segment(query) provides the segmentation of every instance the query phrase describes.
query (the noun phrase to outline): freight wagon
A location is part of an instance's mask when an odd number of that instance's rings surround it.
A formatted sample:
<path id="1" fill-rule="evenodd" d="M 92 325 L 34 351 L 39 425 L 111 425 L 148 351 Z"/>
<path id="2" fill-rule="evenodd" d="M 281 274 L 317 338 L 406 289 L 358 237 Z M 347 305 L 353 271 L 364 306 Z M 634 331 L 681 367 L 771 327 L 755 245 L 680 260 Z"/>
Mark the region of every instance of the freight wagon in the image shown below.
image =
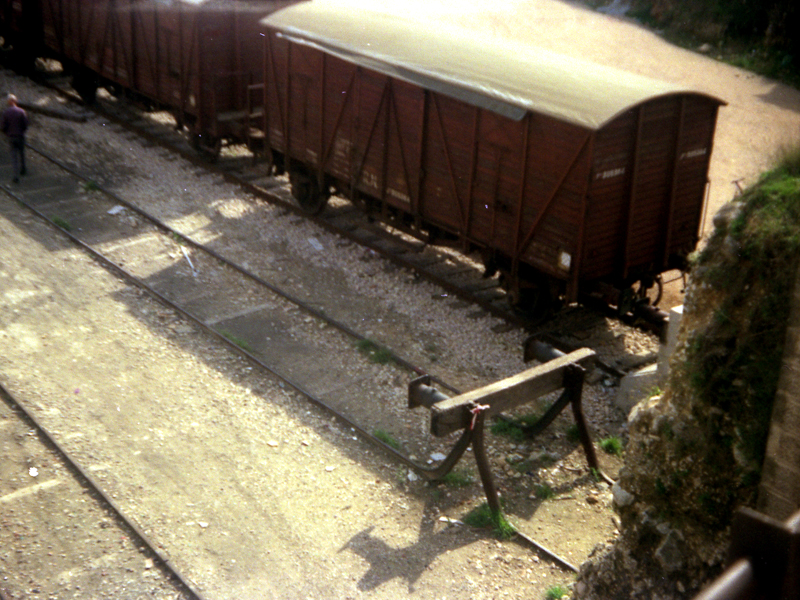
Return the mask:
<path id="1" fill-rule="evenodd" d="M 179 125 L 187 127 L 192 140 L 199 146 L 217 152 L 223 141 L 233 143 L 247 140 L 246 97 L 248 86 L 258 83 L 263 73 L 263 48 L 259 20 L 272 11 L 292 3 L 287 1 L 246 0 L 23 0 L 0 0 L 4 46 L 18 68 L 29 68 L 36 57 L 51 57 L 60 61 L 73 78 L 73 87 L 89 103 L 100 86 L 154 107 L 166 107 L 174 113 Z"/>
<path id="2" fill-rule="evenodd" d="M 601 295 L 615 305 L 623 305 L 633 285 L 645 291 L 667 270 L 685 268 L 687 255 L 696 247 L 702 219 L 719 99 L 649 79 L 522 45 L 402 17 L 324 2 L 300 3 L 265 18 L 265 72 L 258 90 L 262 99 L 249 107 L 262 115 L 260 125 L 276 166 L 289 172 L 294 196 L 310 212 L 320 211 L 331 193 L 343 194 L 378 217 L 432 241 L 455 244 L 466 252 L 479 251 L 489 271 L 499 270 L 512 299 L 544 308 L 555 301 L 575 302 L 585 295 Z"/>

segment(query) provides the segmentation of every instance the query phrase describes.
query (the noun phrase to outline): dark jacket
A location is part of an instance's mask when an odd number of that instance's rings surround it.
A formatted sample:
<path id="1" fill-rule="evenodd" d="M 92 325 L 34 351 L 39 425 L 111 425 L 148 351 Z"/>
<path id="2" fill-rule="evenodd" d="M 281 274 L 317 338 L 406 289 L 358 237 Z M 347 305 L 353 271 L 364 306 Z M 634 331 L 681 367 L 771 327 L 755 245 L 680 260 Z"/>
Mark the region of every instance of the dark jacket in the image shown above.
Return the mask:
<path id="1" fill-rule="evenodd" d="M 4 110 L 0 119 L 0 130 L 10 138 L 23 138 L 29 124 L 26 112 L 21 108 L 17 106 L 9 106 Z"/>

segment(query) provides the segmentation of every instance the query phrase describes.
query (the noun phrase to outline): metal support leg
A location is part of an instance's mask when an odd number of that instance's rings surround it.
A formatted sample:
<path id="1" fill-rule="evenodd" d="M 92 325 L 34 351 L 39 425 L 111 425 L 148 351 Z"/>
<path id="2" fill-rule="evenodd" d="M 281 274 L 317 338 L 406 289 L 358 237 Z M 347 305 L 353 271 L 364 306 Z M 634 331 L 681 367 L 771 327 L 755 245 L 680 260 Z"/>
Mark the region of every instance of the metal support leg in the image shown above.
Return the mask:
<path id="1" fill-rule="evenodd" d="M 486 454 L 484 440 L 485 411 L 481 411 L 476 414 L 473 430 L 472 445 L 476 461 L 488 504 L 492 513 L 496 517 L 499 515 L 501 510 L 497 490 L 492 478 L 490 466 Z"/>
<path id="2" fill-rule="evenodd" d="M 578 365 L 570 365 L 566 371 L 564 379 L 565 388 L 570 397 L 570 401 L 579 435 L 589 466 L 607 483 L 612 486 L 614 481 L 602 472 L 597 457 L 582 408 L 582 389 L 584 380 L 585 370 Z"/>

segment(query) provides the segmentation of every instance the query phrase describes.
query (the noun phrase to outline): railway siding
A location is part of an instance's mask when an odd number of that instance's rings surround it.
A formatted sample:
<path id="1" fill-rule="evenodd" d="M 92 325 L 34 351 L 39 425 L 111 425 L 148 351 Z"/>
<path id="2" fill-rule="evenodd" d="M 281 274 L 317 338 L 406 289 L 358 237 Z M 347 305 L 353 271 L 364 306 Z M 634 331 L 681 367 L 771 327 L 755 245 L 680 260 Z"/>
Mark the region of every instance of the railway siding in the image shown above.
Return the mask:
<path id="1" fill-rule="evenodd" d="M 496 597 L 499 585 L 507 597 L 538 595 L 564 576 L 526 548 L 501 546 L 482 532 L 450 526 L 449 515 L 460 516 L 483 497 L 479 486 L 436 490 L 408 479 L 408 472 L 374 455 L 353 435 L 160 305 L 104 271 L 53 232 L 23 216 L 8 201 L 3 261 L 13 297 L 38 299 L 6 310 L 11 335 L 2 338 L 3 376 L 83 463 L 96 469 L 102 485 L 203 593 L 212 597 L 237 597 L 274 585 L 275 597 L 358 597 L 372 590 L 380 597 L 418 594 Z M 30 142 L 54 147 L 97 181 L 136 191 L 155 206 L 172 207 L 171 220 L 204 241 L 222 242 L 221 223 L 259 222 L 255 251 L 242 251 L 243 261 L 257 262 L 258 248 L 276 242 L 253 214 L 260 211 L 288 234 L 270 250 L 268 265 L 285 280 L 317 293 L 329 290 L 324 275 L 341 249 L 358 267 L 346 276 L 328 274 L 340 288 L 339 303 L 377 306 L 382 293 L 395 298 L 380 310 L 404 323 L 414 323 L 408 311 L 426 309 L 408 336 L 437 336 L 443 372 L 457 365 L 466 382 L 493 381 L 498 373 L 521 365 L 521 349 L 510 342 L 521 334 L 493 332 L 498 323 L 454 302 L 376 258 L 277 210 L 251 203 L 236 191 L 179 164 L 156 148 L 142 148 L 133 138 L 93 120 L 81 126 L 41 120 L 34 124 Z M 563 501 L 539 505 L 523 491 L 513 512 L 531 523 L 533 537 L 574 562 L 600 538 L 613 534 L 614 525 L 604 508 L 611 500 L 587 478 Z M 92 211 L 96 221 L 120 222 L 121 229 L 94 234 L 88 220 L 73 223 L 117 253 L 122 263 L 160 273 L 164 266 L 136 255 L 151 243 L 172 266 L 173 280 L 195 281 L 190 266 L 174 240 L 147 233 L 147 226 L 131 214 L 108 215 L 108 204 Z M 509 446 L 503 442 L 490 456 L 503 490 L 524 489 L 533 481 L 508 465 Z M 585 462 L 566 445 L 566 455 L 540 474 L 554 485 L 571 485 Z M 19 191 L 29 193 L 54 170 L 31 156 L 31 171 Z M 71 194 L 90 204 L 95 193 L 74 182 L 54 206 L 64 210 L 64 221 L 73 218 L 62 199 Z M 566 535 L 558 520 L 577 517 L 588 536 Z M 392 329 L 373 311 L 363 330 L 374 333 Z M 219 267 L 211 261 L 197 260 L 198 278 L 209 276 Z M 595 402 L 601 435 L 613 424 L 602 419 L 603 389 Z M 308 252 L 313 238 L 329 250 L 324 256 Z M 233 303 L 217 314 L 234 317 L 243 306 Z M 404 298 L 403 284 L 417 293 L 414 307 Z M 232 227 L 234 247 L 245 235 Z M 479 577 L 469 574 L 479 562 Z M 458 327 L 447 325 L 457 315 Z M 599 501 L 590 505 L 585 494 Z"/>

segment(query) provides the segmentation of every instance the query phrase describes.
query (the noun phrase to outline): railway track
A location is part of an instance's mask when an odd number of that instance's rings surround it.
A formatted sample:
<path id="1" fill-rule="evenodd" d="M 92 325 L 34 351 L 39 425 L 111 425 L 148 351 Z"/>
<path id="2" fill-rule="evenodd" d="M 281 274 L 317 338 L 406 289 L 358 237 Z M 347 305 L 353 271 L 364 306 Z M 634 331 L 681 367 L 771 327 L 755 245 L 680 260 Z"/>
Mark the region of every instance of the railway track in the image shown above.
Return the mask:
<path id="1" fill-rule="evenodd" d="M 15 547 L 18 553 L 26 552 L 28 562 L 40 561 L 47 565 L 34 580 L 12 570 L 3 572 L 5 576 L 0 584 L 0 598 L 7 600 L 35 597 L 39 594 L 62 598 L 82 598 L 87 593 L 109 597 L 169 597 L 175 600 L 200 600 L 204 598 L 137 525 L 97 483 L 89 470 L 83 468 L 10 390 L 0 384 L 0 420 L 7 442 L 3 450 L 4 467 L 13 462 L 17 468 L 9 472 L 24 473 L 25 480 L 11 476 L 4 483 L 0 501 L 3 506 L 1 538 L 8 547 Z M 67 515 L 75 531 L 43 531 L 35 525 L 43 510 Z M 126 582 L 122 588 L 117 587 L 120 581 Z"/>
<path id="2" fill-rule="evenodd" d="M 305 374 L 296 372 L 298 365 L 280 363 L 280 356 L 258 356 L 263 347 L 253 348 L 242 332 L 286 329 L 314 345 L 320 343 L 321 331 L 335 338 L 336 355 L 342 355 L 342 338 L 349 353 L 354 345 L 370 345 L 370 334 L 359 334 L 355 328 L 328 315 L 329 307 L 320 304 L 314 297 L 283 290 L 248 268 L 247 257 L 227 259 L 210 244 L 201 244 L 206 233 L 199 227 L 196 241 L 167 226 L 162 220 L 115 195 L 105 193 L 90 177 L 84 177 L 54 157 L 42 156 L 40 160 L 55 166 L 65 171 L 61 176 L 73 180 L 63 188 L 50 179 L 42 185 L 42 196 L 33 202 L 40 216 L 56 224 L 72 238 L 114 269 L 149 289 L 165 303 L 283 381 L 289 387 L 334 414 L 341 422 L 402 463 L 416 469 L 426 469 L 425 457 L 445 449 L 420 433 L 427 429 L 427 415 L 414 414 L 406 408 L 405 388 L 394 387 L 389 409 L 381 394 L 393 386 L 385 386 L 376 393 L 367 391 L 361 383 L 352 387 L 337 381 L 338 397 L 330 391 L 330 378 L 310 378 L 312 385 L 304 383 Z M 596 313 L 577 308 L 538 326 L 536 332 L 556 337 L 575 331 L 586 331 L 603 319 Z M 429 370 L 385 346 L 391 357 L 391 366 L 380 365 L 367 379 L 387 380 L 386 372 L 398 373 L 387 378 L 402 381 Z M 292 217 L 297 214 L 285 188 L 276 187 L 271 191 L 278 199 L 276 212 L 303 224 L 305 216 Z M 282 314 L 297 313 L 298 321 L 260 322 L 255 328 L 247 318 L 276 310 Z M 231 158 L 228 164 L 216 166 L 217 172 L 241 186 L 244 178 L 230 176 L 245 159 Z M 130 255 L 119 264 L 109 255 L 132 248 L 142 249 L 152 245 L 156 252 L 150 254 L 137 250 L 130 265 Z M 233 293 L 210 305 L 203 289 L 226 290 Z M 426 250 L 413 240 L 397 242 L 410 245 L 406 250 L 389 253 L 423 255 Z M 436 386 L 455 394 L 460 386 L 433 376 Z M 375 434 L 386 430 L 402 443 L 399 450 Z M 375 405 L 353 406 L 352 397 L 377 399 Z M 280 342 L 270 336 L 271 345 L 283 348 L 297 344 L 297 339 Z M 481 280 L 480 268 L 463 264 L 459 269 L 471 269 L 468 276 Z M 146 134 L 152 141 L 171 135 L 158 125 L 158 134 Z M 524 327 L 518 320 L 501 326 L 505 330 Z M 459 259 L 450 260 L 445 251 L 444 258 L 428 262 L 456 264 Z M 553 554 L 553 560 L 571 569 L 570 563 Z M 320 344 L 329 354 L 334 343 L 327 341 Z M 364 362 L 362 352 L 353 352 L 353 360 Z M 320 372 L 323 358 L 310 360 Z M 196 162 L 202 173 L 206 172 L 206 162 Z M 536 547 L 536 542 L 526 536 L 527 542 Z M 168 287 L 158 292 L 158 283 Z M 165 252 L 172 260 L 162 261 Z M 272 185 L 260 181 L 258 187 Z M 17 200 L 28 202 L 18 193 Z M 548 549 L 538 548 L 550 557 Z M 338 211 L 348 213 L 346 205 Z M 26 187 L 23 194 L 34 191 Z"/>
<path id="3" fill-rule="evenodd" d="M 371 219 L 345 199 L 333 197 L 320 215 L 313 216 L 300 209 L 291 195 L 287 176 L 276 177 L 266 172 L 266 166 L 242 147 L 225 148 L 219 156 L 211 156 L 192 147 L 168 113 L 148 113 L 125 101 L 101 93 L 92 109 L 143 138 L 168 149 L 203 168 L 221 175 L 259 198 L 313 223 L 338 236 L 369 249 L 418 277 L 440 287 L 445 295 L 451 295 L 505 321 L 509 327 L 522 328 L 534 335 L 549 335 L 551 339 L 569 337 L 570 332 L 584 330 L 603 318 L 602 312 L 581 306 L 568 307 L 556 316 L 528 314 L 513 307 L 497 275 L 487 277 L 480 262 L 455 250 L 428 244 L 388 225 Z M 47 81 L 50 87 L 79 105 L 83 103 L 63 77 Z"/>
<path id="4" fill-rule="evenodd" d="M 581 346 L 585 332 L 601 325 L 607 317 L 630 329 L 640 329 L 659 337 L 664 335 L 662 313 L 648 308 L 645 315 L 629 315 L 622 320 L 613 309 L 590 302 L 594 306 L 574 305 L 563 308 L 555 315 L 534 315 L 520 311 L 512 306 L 497 276 L 486 277 L 481 264 L 455 250 L 429 245 L 389 226 L 371 219 L 345 199 L 333 197 L 321 215 L 313 216 L 300 209 L 291 194 L 287 177 L 275 177 L 266 172 L 264 163 L 256 159 L 243 147 L 226 148 L 216 157 L 198 151 L 175 126 L 174 118 L 167 113 L 149 113 L 122 99 L 100 94 L 93 110 L 140 137 L 169 150 L 207 171 L 219 174 L 264 201 L 371 251 L 441 289 L 441 298 L 450 296 L 504 321 L 504 328 L 524 330 L 529 337 L 544 340 L 565 351 Z M 655 360 L 655 353 L 645 360 L 635 360 L 629 365 L 616 365 L 600 354 L 596 365 L 614 379 L 620 379 L 630 366 L 640 367 Z M 83 102 L 64 78 L 46 78 L 48 86 L 81 107 Z"/>
<path id="5" fill-rule="evenodd" d="M 51 156 L 31 146 L 31 150 L 62 171 L 64 178 L 50 176 L 40 190 L 6 191 L 31 212 L 58 227 L 77 244 L 99 261 L 252 361 L 315 403 L 325 408 L 410 466 L 416 466 L 409 456 L 376 439 L 372 432 L 387 429 L 387 417 L 371 420 L 371 414 L 380 414 L 384 398 L 376 398 L 373 406 L 354 407 L 350 398 L 359 384 L 336 383 L 343 393 L 325 392 L 327 374 L 320 379 L 318 372 L 327 373 L 325 356 L 333 346 L 337 358 L 348 352 L 350 362 L 375 366 L 375 370 L 398 369 L 408 378 L 422 374 L 426 371 L 387 346 L 374 346 L 370 339 L 301 298 L 256 274 L 217 251 L 184 235 L 133 203 L 94 184 Z M 424 428 L 410 413 L 397 411 L 388 420 L 403 419 L 410 431 Z M 132 246 L 137 248 L 136 264 L 118 257 Z M 458 393 L 456 387 L 434 376 L 440 387 Z M 278 322 L 271 322 L 267 314 L 277 310 L 285 315 Z M 160 262 L 174 265 L 154 274 L 151 267 Z M 297 356 L 308 356 L 308 370 L 294 361 Z M 407 454 L 418 455 L 430 449 L 414 446 Z M 92 189 L 91 195 L 70 193 L 76 189 Z M 278 355 L 291 348 L 291 357 L 287 362 Z M 164 251 L 177 257 L 177 269 L 171 256 L 164 261 Z M 138 219 L 132 238 L 130 229 L 131 219 Z M 387 366 L 372 362 L 376 353 Z M 365 397 L 377 397 L 379 390 L 365 393 Z M 270 344 L 258 343 L 262 334 Z"/>
<path id="6" fill-rule="evenodd" d="M 51 167 L 35 169 L 42 173 L 58 166 L 60 176 L 50 175 L 38 188 L 27 187 L 24 192 L 11 192 L 18 202 L 59 228 L 94 257 L 233 348 L 311 401 L 329 411 L 344 424 L 404 464 L 423 472 L 427 468 L 418 458 L 446 449 L 418 433 L 425 430 L 427 417 L 407 410 L 404 397 L 394 396 L 394 407 L 381 394 L 381 390 L 367 391 L 363 382 L 337 382 L 337 391 L 320 390 L 319 384 L 328 384 L 329 377 L 320 379 L 293 364 L 281 363 L 280 357 L 236 332 L 265 332 L 264 312 L 275 313 L 276 309 L 287 317 L 278 323 L 265 323 L 270 347 L 293 348 L 292 356 L 309 356 L 316 346 L 324 351 L 309 361 L 317 371 L 327 372 L 324 355 L 334 351 L 338 359 L 349 351 L 354 362 L 367 360 L 352 346 L 363 346 L 369 339 L 327 315 L 321 310 L 272 284 L 236 262 L 182 234 L 131 202 L 103 189 L 45 152 L 37 151 L 40 161 L 47 161 Z M 367 379 L 381 379 L 387 370 L 404 372 L 403 379 L 424 373 L 425 369 L 402 357 L 399 352 L 383 347 L 391 359 L 391 365 L 375 367 L 384 374 L 371 374 Z M 523 534 L 523 539 L 567 568 L 573 566 Z M 156 267 L 165 251 L 178 257 L 178 261 L 165 261 L 171 265 L 159 272 Z M 122 261 L 113 256 L 132 247 L 139 249 L 131 265 L 130 254 Z M 401 440 L 402 450 L 378 433 L 387 430 Z M 457 387 L 435 377 L 438 387 L 457 393 Z M 372 403 L 353 405 L 354 397 L 375 399 Z M 212 300 L 204 290 L 225 290 Z M 278 331 L 290 332 L 288 336 L 277 340 Z M 320 333 L 320 323 L 324 323 L 325 334 Z"/>

